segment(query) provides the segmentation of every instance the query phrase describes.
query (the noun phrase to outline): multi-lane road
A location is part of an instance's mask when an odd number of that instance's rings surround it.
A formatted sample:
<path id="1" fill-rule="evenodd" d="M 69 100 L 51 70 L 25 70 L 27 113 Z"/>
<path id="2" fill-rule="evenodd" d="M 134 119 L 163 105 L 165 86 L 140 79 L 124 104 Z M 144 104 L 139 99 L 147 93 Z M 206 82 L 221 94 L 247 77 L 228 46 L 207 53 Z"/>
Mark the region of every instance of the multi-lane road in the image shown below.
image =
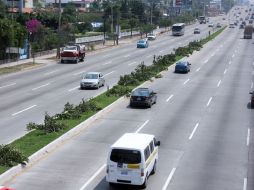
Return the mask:
<path id="1" fill-rule="evenodd" d="M 151 42 L 149 48 L 141 49 L 136 49 L 136 42 L 125 44 L 118 48 L 108 49 L 104 51 L 88 55 L 83 63 L 75 64 L 49 64 L 40 68 L 0 77 L 0 97 L 1 101 L 0 106 L 0 144 L 5 144 L 10 142 L 26 133 L 26 124 L 32 122 L 41 123 L 44 119 L 45 112 L 52 114 L 62 112 L 64 104 L 68 102 L 78 104 L 82 98 L 86 99 L 101 93 L 106 90 L 106 87 L 96 90 L 79 90 L 79 83 L 84 72 L 93 71 L 98 71 L 103 72 L 106 80 L 106 84 L 111 87 L 118 82 L 119 76 L 133 71 L 137 65 L 143 61 L 147 64 L 151 64 L 154 55 L 162 55 L 170 53 L 175 48 L 187 44 L 188 42 L 208 35 L 208 31 L 213 29 L 207 27 L 207 25 L 199 25 L 198 23 L 186 27 L 186 34 L 181 37 L 172 37 L 171 34 L 166 34 Z M 201 35 L 193 35 L 193 29 L 198 26 L 201 30 Z M 222 21 L 221 18 L 214 18 L 216 24 L 217 20 Z"/>
<path id="2" fill-rule="evenodd" d="M 106 159 L 110 145 L 126 132 L 152 133 L 161 141 L 157 173 L 149 177 L 147 189 L 154 190 L 250 190 L 254 189 L 254 164 L 253 111 L 249 106 L 249 92 L 253 86 L 254 60 L 253 53 L 254 49 L 253 40 L 242 40 L 243 31 L 236 28 L 232 29 L 228 28 L 214 40 L 205 45 L 203 49 L 187 58 L 192 64 L 191 72 L 187 74 L 175 74 L 173 66 L 163 73 L 163 77 L 152 82 L 148 82 L 143 85 L 154 89 L 158 94 L 157 104 L 150 109 L 134 109 L 128 107 L 129 102 L 127 98 L 115 106 L 114 109 L 104 115 L 81 133 L 72 138 L 35 164 L 29 167 L 6 184 L 18 190 L 67 189 L 75 189 L 80 190 L 89 189 L 104 190 L 111 189 L 105 180 L 106 166 Z M 83 97 L 93 96 L 103 90 L 95 91 L 82 91 L 77 88 L 81 73 L 85 71 L 98 70 L 106 74 L 107 84 L 112 85 L 118 81 L 119 75 L 130 72 L 143 59 L 148 65 L 152 59 L 151 55 L 166 54 L 177 46 L 181 46 L 198 37 L 193 35 L 194 25 L 187 27 L 186 33 L 183 37 L 175 38 L 165 35 L 152 42 L 148 49 L 140 50 L 135 50 L 135 44 L 126 45 L 120 48 L 103 52 L 89 56 L 84 64 L 74 65 L 56 65 L 9 76 L 1 79 L 13 85 L 7 87 L 0 96 L 4 100 L 1 104 L 1 114 L 5 119 L 1 123 L 1 141 L 6 142 L 22 134 L 25 121 L 33 119 L 39 122 L 44 111 L 56 112 L 60 110 L 65 102 L 78 102 Z M 207 25 L 200 25 L 203 34 L 207 36 L 208 30 Z M 114 189 L 138 189 L 138 187 L 131 187 L 118 186 Z M 9 136 L 2 138 L 2 131 Z M 19 113 L 19 109 L 31 108 Z"/>

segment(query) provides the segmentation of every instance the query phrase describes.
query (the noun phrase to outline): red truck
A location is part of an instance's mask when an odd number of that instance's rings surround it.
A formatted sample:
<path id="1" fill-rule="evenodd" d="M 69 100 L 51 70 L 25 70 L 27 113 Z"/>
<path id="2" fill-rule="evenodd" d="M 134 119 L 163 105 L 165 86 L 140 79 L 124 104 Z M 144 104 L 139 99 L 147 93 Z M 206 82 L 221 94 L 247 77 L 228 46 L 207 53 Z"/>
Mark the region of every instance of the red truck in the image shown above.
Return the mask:
<path id="1" fill-rule="evenodd" d="M 61 63 L 70 62 L 68 61 L 78 63 L 80 61 L 84 61 L 85 55 L 85 45 L 77 44 L 71 44 L 73 45 L 68 45 L 65 47 L 63 49 L 60 55 L 61 55 Z"/>

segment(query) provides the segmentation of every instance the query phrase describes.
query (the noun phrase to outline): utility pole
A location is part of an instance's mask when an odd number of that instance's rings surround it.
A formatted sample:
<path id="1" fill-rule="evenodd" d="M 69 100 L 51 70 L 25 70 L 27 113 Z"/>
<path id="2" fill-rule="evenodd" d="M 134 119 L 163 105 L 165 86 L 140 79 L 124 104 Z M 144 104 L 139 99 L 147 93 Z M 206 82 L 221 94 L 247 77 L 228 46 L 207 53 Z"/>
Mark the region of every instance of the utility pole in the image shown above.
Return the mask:
<path id="1" fill-rule="evenodd" d="M 61 0 L 59 0 L 59 11 L 58 26 L 58 32 L 57 30 L 58 36 L 58 41 L 57 54 L 57 58 L 60 58 L 60 37 L 61 23 Z"/>
<path id="2" fill-rule="evenodd" d="M 114 33 L 113 22 L 113 5 L 111 3 L 111 33 Z"/>

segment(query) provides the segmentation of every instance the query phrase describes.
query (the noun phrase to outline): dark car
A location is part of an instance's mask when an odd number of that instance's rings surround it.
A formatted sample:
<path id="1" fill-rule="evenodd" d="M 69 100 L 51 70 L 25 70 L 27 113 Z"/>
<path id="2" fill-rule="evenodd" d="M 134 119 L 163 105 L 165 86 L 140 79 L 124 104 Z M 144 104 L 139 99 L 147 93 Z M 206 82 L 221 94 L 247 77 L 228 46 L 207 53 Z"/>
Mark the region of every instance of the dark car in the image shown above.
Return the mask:
<path id="1" fill-rule="evenodd" d="M 242 24 L 240 24 L 239 29 L 244 29 L 244 25 Z"/>
<path id="2" fill-rule="evenodd" d="M 190 66 L 191 64 L 187 61 L 180 61 L 176 63 L 175 68 L 175 73 L 186 73 L 190 72 Z"/>
<path id="3" fill-rule="evenodd" d="M 254 108 L 254 91 L 250 92 L 251 96 L 250 103 L 250 107 L 253 108 Z"/>
<path id="4" fill-rule="evenodd" d="M 150 108 L 152 105 L 156 103 L 157 97 L 156 93 L 150 89 L 148 88 L 137 88 L 131 93 L 130 102 L 130 107 L 137 106 L 146 106 Z"/>

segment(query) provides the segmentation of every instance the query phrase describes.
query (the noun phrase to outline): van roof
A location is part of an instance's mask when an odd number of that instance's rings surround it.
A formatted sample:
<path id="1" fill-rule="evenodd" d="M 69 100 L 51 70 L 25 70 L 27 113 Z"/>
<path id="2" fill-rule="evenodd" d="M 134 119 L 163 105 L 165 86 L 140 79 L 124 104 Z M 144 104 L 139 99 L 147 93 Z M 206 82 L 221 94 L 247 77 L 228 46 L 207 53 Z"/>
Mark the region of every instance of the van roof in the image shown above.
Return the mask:
<path id="1" fill-rule="evenodd" d="M 142 150 L 146 148 L 149 143 L 150 143 L 152 139 L 153 141 L 154 135 L 138 133 L 126 133 L 116 141 L 111 147 L 112 148 L 130 149 L 138 150 Z"/>

